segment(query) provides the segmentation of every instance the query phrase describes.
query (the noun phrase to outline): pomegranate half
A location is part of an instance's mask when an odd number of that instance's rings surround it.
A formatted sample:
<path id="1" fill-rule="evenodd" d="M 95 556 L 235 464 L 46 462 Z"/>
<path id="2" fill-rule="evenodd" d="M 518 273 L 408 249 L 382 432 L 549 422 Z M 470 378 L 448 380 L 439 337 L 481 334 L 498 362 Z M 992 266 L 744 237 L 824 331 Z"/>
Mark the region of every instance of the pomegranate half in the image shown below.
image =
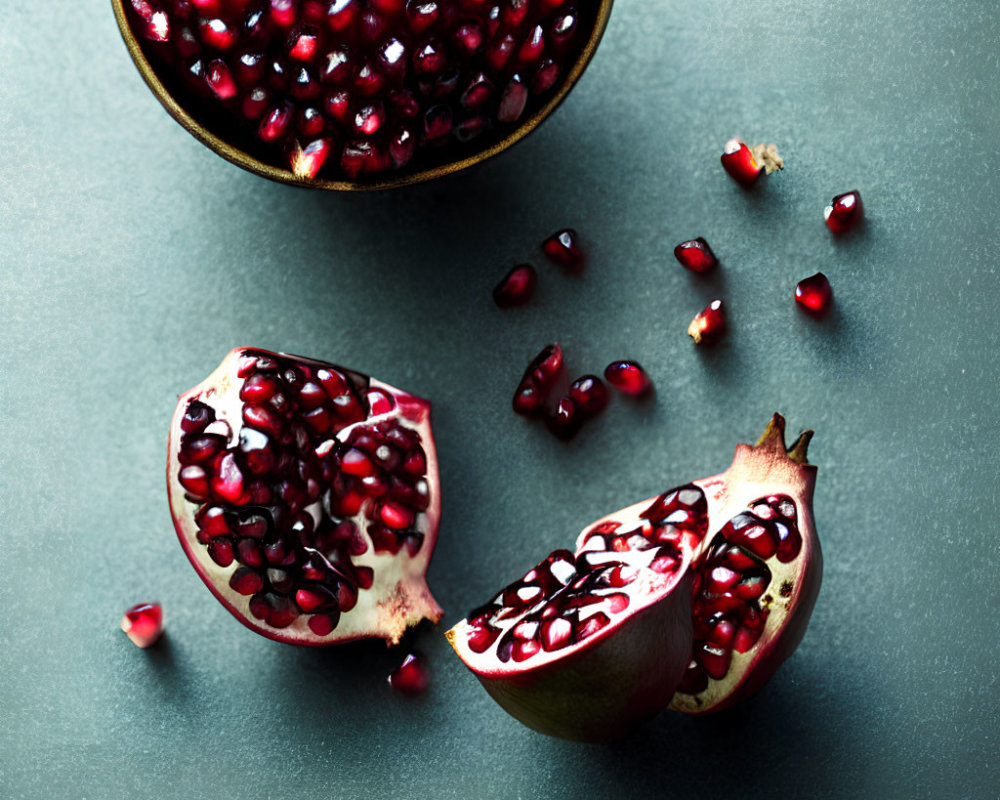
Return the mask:
<path id="1" fill-rule="evenodd" d="M 242 624 L 272 639 L 300 645 L 326 645 L 370 636 L 397 643 L 406 629 L 424 619 L 438 620 L 442 612 L 426 585 L 425 574 L 435 545 L 440 517 L 440 487 L 428 402 L 362 374 L 324 362 L 252 348 L 237 348 L 199 385 L 180 396 L 170 428 L 167 465 L 168 495 L 176 532 L 191 563 L 213 594 Z"/>
<path id="2" fill-rule="evenodd" d="M 816 468 L 805 461 L 811 431 L 804 432 L 789 449 L 784 444 L 784 418 L 776 414 L 756 446 L 738 445 L 732 465 L 724 473 L 689 483 L 604 517 L 586 528 L 577 539 L 575 552 L 560 549 L 446 633 L 455 651 L 490 693 L 509 713 L 536 730 L 565 738 L 593 741 L 619 736 L 668 707 L 693 714 L 719 710 L 755 692 L 800 643 L 819 590 L 823 563 L 811 511 Z"/>

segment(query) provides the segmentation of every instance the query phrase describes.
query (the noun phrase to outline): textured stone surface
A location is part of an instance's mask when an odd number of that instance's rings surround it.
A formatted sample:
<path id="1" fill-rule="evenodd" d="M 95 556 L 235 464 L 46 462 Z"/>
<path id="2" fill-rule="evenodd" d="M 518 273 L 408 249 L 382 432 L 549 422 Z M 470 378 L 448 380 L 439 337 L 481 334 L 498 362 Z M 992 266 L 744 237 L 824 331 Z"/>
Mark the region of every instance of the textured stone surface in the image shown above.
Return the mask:
<path id="1" fill-rule="evenodd" d="M 991 797 L 1000 783 L 997 499 L 998 281 L 999 19 L 990 3 L 872 2 L 619 2 L 603 45 L 573 96 L 536 134 L 494 162 L 436 184 L 371 196 L 320 195 L 271 184 L 234 168 L 198 144 L 159 109 L 128 60 L 106 3 L 62 5 L 55 20 L 27 3 L 8 9 L 0 34 L 0 129 L 1 466 L 0 793 L 14 798 L 99 797 L 443 798 L 494 797 Z M 809 634 L 777 680 L 753 701 L 711 720 L 664 716 L 628 740 L 602 748 L 545 739 L 506 717 L 451 654 L 440 630 L 597 516 L 672 485 L 725 467 L 736 441 L 756 438 L 773 410 L 817 431 L 811 455 L 821 469 L 816 508 L 827 572 Z M 250 634 L 211 598 L 185 560 L 169 523 L 163 477 L 165 434 L 176 394 L 203 378 L 232 346 L 246 344 L 307 354 L 354 366 L 433 400 L 445 493 L 443 530 L 429 580 L 447 618 L 417 638 L 434 671 L 430 692 L 410 702 L 391 693 L 383 680 L 404 656 L 372 644 L 321 652 L 288 649 Z M 650 403 L 614 402 L 570 444 L 511 413 L 508 400 L 528 360 L 549 340 L 562 342 L 572 373 L 599 372 L 612 359 L 636 358 L 658 389 Z M 779 143 L 787 168 L 754 193 L 743 193 L 719 167 L 721 145 L 732 135 Z M 157 649 L 140 653 L 117 628 L 123 609 L 145 599 L 164 603 L 168 635 Z M 538 243 L 567 224 L 585 236 L 590 258 L 582 276 L 569 276 L 540 258 Z M 541 276 L 532 305 L 499 311 L 489 292 L 511 264 L 534 260 Z M 684 331 L 692 316 L 717 295 L 727 300 L 731 332 L 715 349 L 695 348 Z M 821 215 L 833 194 L 860 189 L 868 222 L 854 237 L 833 239 Z M 819 324 L 799 313 L 791 297 L 796 281 L 822 269 L 835 291 L 834 312 Z M 675 263 L 672 246 L 700 234 L 710 241 L 723 266 L 704 280 Z"/>

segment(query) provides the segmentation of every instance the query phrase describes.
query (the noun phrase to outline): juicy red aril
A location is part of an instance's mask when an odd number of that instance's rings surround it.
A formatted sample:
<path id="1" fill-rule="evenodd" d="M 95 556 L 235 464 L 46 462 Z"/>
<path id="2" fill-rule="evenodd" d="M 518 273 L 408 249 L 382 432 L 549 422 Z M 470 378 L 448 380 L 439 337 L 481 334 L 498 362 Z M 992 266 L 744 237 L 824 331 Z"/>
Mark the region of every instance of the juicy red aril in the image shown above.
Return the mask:
<path id="1" fill-rule="evenodd" d="M 859 192 L 852 191 L 834 197 L 830 206 L 826 207 L 824 214 L 827 226 L 834 234 L 841 234 L 850 230 L 858 224 L 862 217 L 863 209 L 861 198 Z"/>
<path id="2" fill-rule="evenodd" d="M 674 255 L 683 266 L 696 273 L 705 273 L 717 267 L 718 261 L 705 239 L 699 236 L 695 239 L 686 241 L 677 245 L 674 250 Z"/>
<path id="3" fill-rule="evenodd" d="M 732 518 L 713 539 L 699 567 L 699 578 L 693 598 L 694 640 L 692 659 L 679 690 L 688 694 L 698 694 L 706 689 L 710 680 L 722 680 L 729 670 L 733 652 L 746 653 L 756 644 L 763 632 L 770 602 L 765 596 L 771 585 L 772 573 L 766 562 L 773 557 L 784 564 L 796 557 L 801 547 L 801 535 L 797 529 L 795 504 L 788 496 L 763 497 L 750 504 L 750 509 Z M 788 544 L 783 554 L 781 548 L 782 536 Z"/>
<path id="4" fill-rule="evenodd" d="M 688 333 L 696 344 L 712 344 L 718 341 L 725 332 L 727 327 L 724 306 L 722 300 L 714 300 L 701 312 L 693 319 L 688 328 Z"/>
<path id="5" fill-rule="evenodd" d="M 417 164 L 423 167 L 469 154 L 466 143 L 478 137 L 494 144 L 543 102 L 543 98 L 571 68 L 586 39 L 577 10 L 550 0 L 520 0 L 495 4 L 478 0 L 273 0 L 250 3 L 239 0 L 192 5 L 188 0 L 164 3 L 130 0 L 125 11 L 141 41 L 151 43 L 148 54 L 159 71 L 179 73 L 191 89 L 176 98 L 199 119 L 210 120 L 211 131 L 239 148 L 287 168 L 301 178 L 360 176 Z M 346 90 L 358 103 L 331 102 L 331 95 Z M 384 119 L 376 120 L 360 108 L 384 106 Z M 393 144 L 403 130 L 409 131 L 411 145 Z M 255 140 L 244 120 L 258 121 Z M 407 104 L 392 103 L 394 94 L 409 97 Z M 422 129 L 408 124 L 415 117 L 424 121 Z M 592 22 L 597 10 L 588 7 L 586 18 Z M 334 146 L 338 157 L 325 157 Z"/>
<path id="6" fill-rule="evenodd" d="M 529 301 L 535 289 L 537 281 L 537 271 L 529 264 L 523 264 L 513 267 L 502 280 L 494 287 L 492 295 L 497 306 L 503 308 L 521 305 Z"/>
<path id="7" fill-rule="evenodd" d="M 318 637 L 333 634 L 341 615 L 357 605 L 359 592 L 373 587 L 372 569 L 353 565 L 352 558 L 372 549 L 353 517 L 360 517 L 378 552 L 418 554 L 424 546 L 423 516 L 430 504 L 427 474 L 428 459 L 419 433 L 391 414 L 398 406 L 389 389 L 372 385 L 367 378 L 303 359 L 243 350 L 238 373 L 242 382 L 233 389 L 244 406 L 235 413 L 242 424 L 237 435 L 204 401 L 190 400 L 182 415 L 177 477 L 189 502 L 201 504 L 194 514 L 198 541 L 215 565 L 234 568 L 227 578 L 228 590 L 248 598 L 250 615 L 274 628 L 289 627 L 300 615 L 308 615 L 308 629 Z"/>
<path id="8" fill-rule="evenodd" d="M 577 433 L 582 423 L 583 415 L 571 397 L 565 396 L 559 400 L 555 409 L 547 416 L 546 421 L 550 431 L 559 438 L 568 439 Z"/>
<path id="9" fill-rule="evenodd" d="M 553 234 L 542 243 L 542 249 L 546 256 L 556 263 L 566 268 L 575 269 L 579 268 L 583 263 L 584 255 L 579 245 L 578 235 L 574 229 L 563 229 Z"/>
<path id="10" fill-rule="evenodd" d="M 157 641 L 162 634 L 163 626 L 163 618 L 161 606 L 157 603 L 143 603 L 131 607 L 124 614 L 121 621 L 121 627 L 132 642 L 141 648 L 149 647 Z"/>
<path id="11" fill-rule="evenodd" d="M 795 300 L 799 307 L 811 315 L 818 317 L 823 316 L 829 309 L 832 299 L 832 289 L 828 279 L 823 273 L 819 272 L 799 282 L 795 289 Z"/>
<path id="12" fill-rule="evenodd" d="M 728 174 L 745 188 L 749 187 L 754 184 L 763 172 L 764 168 L 758 165 L 749 147 L 738 139 L 734 138 L 729 140 L 726 144 L 721 159 L 722 165 Z"/>
<path id="13" fill-rule="evenodd" d="M 570 387 L 570 396 L 578 409 L 588 415 L 598 414 L 606 405 L 610 395 L 605 385 L 598 376 L 587 374 L 575 380 Z"/>
<path id="14" fill-rule="evenodd" d="M 388 681 L 392 690 L 408 696 L 414 696 L 423 693 L 429 687 L 429 671 L 426 661 L 421 655 L 409 654 L 398 668 L 389 676 Z"/>
<path id="15" fill-rule="evenodd" d="M 562 349 L 558 344 L 554 343 L 545 347 L 528 366 L 515 393 L 512 406 L 517 413 L 528 416 L 538 416 L 544 412 L 544 403 L 564 370 Z"/>
<path id="16" fill-rule="evenodd" d="M 634 396 L 641 396 L 648 392 L 652 385 L 647 373 L 636 361 L 614 361 L 606 367 L 604 373 L 605 378 L 610 384 L 623 393 Z"/>

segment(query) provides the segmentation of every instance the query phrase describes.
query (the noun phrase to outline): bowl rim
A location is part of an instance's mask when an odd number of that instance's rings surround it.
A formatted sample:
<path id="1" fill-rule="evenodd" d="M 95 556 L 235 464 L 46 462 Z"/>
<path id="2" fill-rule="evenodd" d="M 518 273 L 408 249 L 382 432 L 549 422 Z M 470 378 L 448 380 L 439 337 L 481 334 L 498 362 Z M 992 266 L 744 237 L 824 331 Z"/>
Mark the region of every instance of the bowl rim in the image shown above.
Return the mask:
<path id="1" fill-rule="evenodd" d="M 201 124 L 169 93 L 146 56 L 126 17 L 124 3 L 128 0 L 110 0 L 119 30 L 132 60 L 146 84 L 170 116 L 199 141 L 220 156 L 243 169 L 274 181 L 303 187 L 336 191 L 377 191 L 421 183 L 457 172 L 487 160 L 509 148 L 530 134 L 561 104 L 580 78 L 592 59 L 607 27 L 614 0 L 598 0 L 597 14 L 590 35 L 556 93 L 504 137 L 483 150 L 462 159 L 395 176 L 364 182 L 311 178 L 296 175 L 292 170 L 280 168 L 254 157 L 228 143 Z"/>

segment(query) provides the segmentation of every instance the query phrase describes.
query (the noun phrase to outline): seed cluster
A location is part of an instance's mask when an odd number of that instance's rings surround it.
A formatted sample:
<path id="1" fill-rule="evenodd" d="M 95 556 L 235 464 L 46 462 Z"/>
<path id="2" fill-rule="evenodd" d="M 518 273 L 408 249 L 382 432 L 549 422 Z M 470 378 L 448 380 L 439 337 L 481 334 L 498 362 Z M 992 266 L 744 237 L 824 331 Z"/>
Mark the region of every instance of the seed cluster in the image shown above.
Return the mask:
<path id="1" fill-rule="evenodd" d="M 585 22 L 570 0 L 126 0 L 131 26 L 158 68 L 174 79 L 187 101 L 203 113 L 219 136 L 303 177 L 350 178 L 402 169 L 414 161 L 452 160 L 469 143 L 492 131 L 505 132 L 554 90 L 581 47 Z"/>

